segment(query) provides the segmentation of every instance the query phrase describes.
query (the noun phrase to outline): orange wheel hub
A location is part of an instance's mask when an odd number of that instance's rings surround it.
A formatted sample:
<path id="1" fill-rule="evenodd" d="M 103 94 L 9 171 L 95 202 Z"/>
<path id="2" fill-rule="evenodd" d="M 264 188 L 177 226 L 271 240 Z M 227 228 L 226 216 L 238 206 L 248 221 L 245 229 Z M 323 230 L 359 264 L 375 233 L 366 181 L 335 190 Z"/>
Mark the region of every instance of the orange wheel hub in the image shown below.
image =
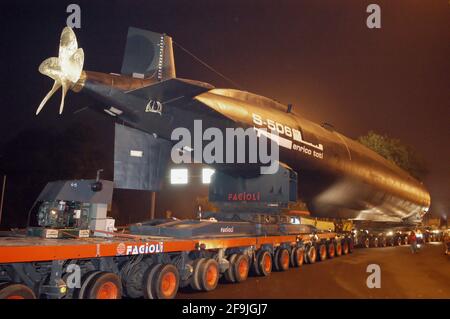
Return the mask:
<path id="1" fill-rule="evenodd" d="M 297 261 L 299 265 L 302 264 L 303 260 L 303 253 L 301 252 L 297 252 Z"/>
<path id="2" fill-rule="evenodd" d="M 206 281 L 209 286 L 213 286 L 215 283 L 217 279 L 218 275 L 218 271 L 216 267 L 212 265 L 210 265 L 207 270 L 206 273 Z"/>
<path id="3" fill-rule="evenodd" d="M 5 299 L 11 300 L 15 300 L 26 299 L 22 296 L 18 295 L 13 295 L 9 296 Z"/>
<path id="4" fill-rule="evenodd" d="M 283 252 L 281 261 L 282 261 L 283 268 L 287 268 L 289 265 L 289 256 L 287 251 L 285 249 Z"/>
<path id="5" fill-rule="evenodd" d="M 100 286 L 96 295 L 96 299 L 117 299 L 119 290 L 117 286 L 112 282 L 106 282 Z"/>
<path id="6" fill-rule="evenodd" d="M 176 288 L 176 280 L 177 282 L 176 276 L 173 272 L 169 272 L 165 274 L 164 274 L 161 281 L 161 291 L 163 295 L 167 297 L 171 296 L 174 292 Z"/>
<path id="7" fill-rule="evenodd" d="M 245 277 L 247 275 L 249 266 L 248 261 L 246 258 L 243 258 L 239 264 L 238 266 L 238 270 L 239 274 L 241 277 Z"/>
<path id="8" fill-rule="evenodd" d="M 267 272 L 269 272 L 271 269 L 272 262 L 270 257 L 267 253 L 264 257 L 263 263 L 264 267 L 264 270 Z"/>

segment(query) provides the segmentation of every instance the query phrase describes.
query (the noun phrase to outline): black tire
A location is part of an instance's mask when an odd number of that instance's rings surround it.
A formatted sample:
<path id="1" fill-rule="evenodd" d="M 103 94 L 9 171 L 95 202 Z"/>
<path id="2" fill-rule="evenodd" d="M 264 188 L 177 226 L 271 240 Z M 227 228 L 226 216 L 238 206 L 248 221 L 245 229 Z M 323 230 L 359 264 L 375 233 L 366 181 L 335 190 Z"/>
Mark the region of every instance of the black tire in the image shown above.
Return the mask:
<path id="1" fill-rule="evenodd" d="M 258 264 L 260 276 L 268 276 L 271 274 L 272 270 L 273 263 L 272 256 L 269 251 L 265 250 L 264 249 L 259 256 L 258 260 Z"/>
<path id="2" fill-rule="evenodd" d="M 253 274 L 257 276 L 261 276 L 260 269 L 258 261 L 260 257 L 261 253 L 262 255 L 263 250 L 258 250 L 255 255 L 253 259 L 252 268 L 251 266 L 252 272 Z"/>
<path id="3" fill-rule="evenodd" d="M 199 276 L 200 271 L 200 267 L 202 264 L 202 263 L 206 261 L 206 258 L 200 258 L 196 260 L 195 259 L 193 266 L 193 272 L 191 278 L 190 287 L 194 290 L 200 291 L 202 289 L 200 281 L 200 274 Z"/>
<path id="4" fill-rule="evenodd" d="M 235 283 L 236 281 L 236 279 L 234 273 L 234 263 L 238 255 L 239 254 L 233 254 L 228 258 L 229 264 L 229 266 L 224 273 L 224 278 L 226 282 L 231 283 Z"/>
<path id="5" fill-rule="evenodd" d="M 274 264 L 276 271 L 286 271 L 289 267 L 290 256 L 289 251 L 285 248 L 283 248 L 279 247 L 275 253 Z"/>
<path id="6" fill-rule="evenodd" d="M 389 239 L 389 241 L 388 245 L 392 247 L 395 246 L 395 240 L 393 237 Z"/>
<path id="7" fill-rule="evenodd" d="M 80 288 L 76 288 L 74 292 L 74 297 L 77 299 L 86 299 L 85 297 L 85 293 L 86 289 L 91 282 L 91 281 L 96 275 L 100 273 L 100 271 L 94 270 L 96 271 L 92 271 L 88 272 L 82 276 L 81 282 L 81 286 Z"/>
<path id="8" fill-rule="evenodd" d="M 217 286 L 220 275 L 219 265 L 216 260 L 212 259 L 207 259 L 201 263 L 199 270 L 199 280 L 202 291 L 209 291 L 214 290 Z"/>
<path id="9" fill-rule="evenodd" d="M 330 259 L 335 257 L 336 253 L 335 246 L 334 242 L 329 242 L 327 245 L 327 257 L 330 258 Z"/>
<path id="10" fill-rule="evenodd" d="M 162 265 L 160 264 L 155 263 L 155 264 L 150 265 L 146 271 L 143 277 L 143 286 L 144 298 L 147 299 L 156 299 L 156 292 L 154 288 L 154 285 L 156 274 Z"/>
<path id="11" fill-rule="evenodd" d="M 292 247 L 290 258 L 291 266 L 294 267 L 299 267 L 303 265 L 304 261 L 304 249 L 299 247 L 294 247 L 293 249 Z"/>
<path id="12" fill-rule="evenodd" d="M 0 299 L 36 299 L 36 297 L 32 289 L 31 289 L 27 286 L 22 284 L 10 283 L 2 283 L 0 287 Z"/>
<path id="13" fill-rule="evenodd" d="M 323 261 L 327 259 L 327 248 L 325 244 L 319 244 L 318 247 L 318 259 L 319 261 Z"/>
<path id="14" fill-rule="evenodd" d="M 180 279 L 178 269 L 172 264 L 165 264 L 160 266 L 155 274 L 155 278 L 153 282 L 155 294 L 157 299 L 172 299 L 177 295 Z"/>
<path id="15" fill-rule="evenodd" d="M 273 268 L 275 271 L 279 271 L 278 265 L 279 267 L 278 262 L 279 248 L 277 248 L 274 253 L 273 258 Z"/>
<path id="16" fill-rule="evenodd" d="M 341 242 L 342 248 L 342 253 L 343 255 L 347 255 L 349 252 L 349 243 L 347 239 L 348 238 L 344 238 Z"/>
<path id="17" fill-rule="evenodd" d="M 354 242 L 352 238 L 347 238 L 348 246 L 348 253 L 352 253 L 354 250 Z"/>
<path id="18" fill-rule="evenodd" d="M 238 254 L 235 259 L 233 263 L 233 273 L 235 281 L 236 282 L 241 282 L 245 281 L 248 277 L 250 266 L 250 262 L 248 256 L 244 254 Z"/>
<path id="19" fill-rule="evenodd" d="M 378 248 L 379 246 L 379 241 L 378 237 L 374 237 L 376 238 L 373 238 L 372 243 L 372 247 L 374 248 Z"/>
<path id="20" fill-rule="evenodd" d="M 370 239 L 367 237 L 365 237 L 362 243 L 362 247 L 365 248 L 369 248 L 370 246 Z"/>
<path id="21" fill-rule="evenodd" d="M 334 243 L 335 247 L 335 256 L 338 257 L 342 255 L 342 245 L 340 241 L 337 241 Z"/>
<path id="22" fill-rule="evenodd" d="M 121 281 L 119 276 L 113 273 L 109 272 L 100 272 L 94 276 L 87 287 L 86 286 L 85 296 L 86 297 L 82 299 L 122 299 L 122 286 Z"/>
<path id="23" fill-rule="evenodd" d="M 122 277 L 123 291 L 126 296 L 134 299 L 143 297 L 144 294 L 142 282 L 143 282 L 144 275 L 148 268 L 148 264 L 142 262 L 137 264 L 136 264 L 130 269 L 126 278 Z"/>
<path id="24" fill-rule="evenodd" d="M 314 264 L 317 260 L 317 250 L 315 246 L 316 245 L 309 245 L 305 251 L 305 262 L 306 260 L 308 264 Z"/>

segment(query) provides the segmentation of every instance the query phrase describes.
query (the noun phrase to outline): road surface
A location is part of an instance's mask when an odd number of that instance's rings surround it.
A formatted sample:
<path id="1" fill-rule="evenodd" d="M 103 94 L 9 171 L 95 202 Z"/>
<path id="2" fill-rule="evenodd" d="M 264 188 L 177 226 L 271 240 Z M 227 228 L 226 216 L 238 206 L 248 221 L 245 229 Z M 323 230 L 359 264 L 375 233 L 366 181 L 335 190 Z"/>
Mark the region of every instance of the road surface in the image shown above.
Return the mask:
<path id="1" fill-rule="evenodd" d="M 304 265 L 300 268 L 290 269 L 285 272 L 274 272 L 268 277 L 249 277 L 245 282 L 237 284 L 230 284 L 222 283 L 213 291 L 207 293 L 201 292 L 195 292 L 189 289 L 183 289 L 178 293 L 177 298 L 186 299 L 206 298 L 210 299 L 249 298 L 388 298 L 450 298 L 450 256 L 444 255 L 442 243 L 429 243 L 422 247 L 421 251 L 413 255 L 409 246 L 363 249 L 355 249 L 352 254 L 309 265 Z M 367 277 L 371 274 L 366 271 L 368 264 L 376 264 L 380 266 L 381 272 L 381 287 L 369 289 L 366 284 Z"/>

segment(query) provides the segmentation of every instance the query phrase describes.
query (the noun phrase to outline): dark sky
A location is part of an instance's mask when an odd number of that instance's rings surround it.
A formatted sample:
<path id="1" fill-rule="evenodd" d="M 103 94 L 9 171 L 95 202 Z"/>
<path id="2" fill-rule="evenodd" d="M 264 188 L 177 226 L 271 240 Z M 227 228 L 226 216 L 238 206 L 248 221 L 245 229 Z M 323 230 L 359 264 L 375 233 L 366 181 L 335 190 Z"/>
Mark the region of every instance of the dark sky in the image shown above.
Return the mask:
<path id="1" fill-rule="evenodd" d="M 450 8 L 448 0 L 368 1 L 351 0 L 269 1 L 228 0 L 224 1 L 131 1 L 72 1 L 2 1 L 0 7 L 1 60 L 2 66 L 0 105 L 1 109 L 0 144 L 14 137 L 19 131 L 32 127 L 63 127 L 75 120 L 85 120 L 96 125 L 100 134 L 112 134 L 112 129 L 105 120 L 89 112 L 84 112 L 73 115 L 73 111 L 90 104 L 90 99 L 70 92 L 66 102 L 66 111 L 62 116 L 58 116 L 59 94 L 54 97 L 38 117 L 34 116 L 35 110 L 52 84 L 51 80 L 38 73 L 37 68 L 43 59 L 57 55 L 59 36 L 67 17 L 66 8 L 69 3 L 80 4 L 82 16 L 81 29 L 76 31 L 79 42 L 85 53 L 85 69 L 106 72 L 119 72 L 128 25 L 170 34 L 174 40 L 241 85 L 245 90 L 271 97 L 284 103 L 292 103 L 298 113 L 313 121 L 332 123 L 338 131 L 353 138 L 372 130 L 398 138 L 417 149 L 427 161 L 430 173 L 425 183 L 432 193 L 433 212 L 438 215 L 448 213 L 450 208 L 450 148 L 448 144 L 450 135 Z M 231 87 L 225 81 L 199 64 L 175 47 L 175 56 L 178 76 L 210 82 L 218 87 Z M 382 29 L 376 30 L 366 28 L 366 6 L 374 2 L 381 6 Z"/>

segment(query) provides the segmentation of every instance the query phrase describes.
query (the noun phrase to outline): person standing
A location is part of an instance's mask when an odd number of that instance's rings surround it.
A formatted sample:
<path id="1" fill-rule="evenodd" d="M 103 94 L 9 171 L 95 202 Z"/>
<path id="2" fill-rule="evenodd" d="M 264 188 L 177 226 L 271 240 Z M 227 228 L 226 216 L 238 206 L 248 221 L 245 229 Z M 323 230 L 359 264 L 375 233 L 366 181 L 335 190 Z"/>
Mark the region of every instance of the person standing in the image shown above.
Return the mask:
<path id="1" fill-rule="evenodd" d="M 412 232 L 409 235 L 408 240 L 411 246 L 411 250 L 413 254 L 417 252 L 417 237 L 414 231 L 410 231 Z"/>

